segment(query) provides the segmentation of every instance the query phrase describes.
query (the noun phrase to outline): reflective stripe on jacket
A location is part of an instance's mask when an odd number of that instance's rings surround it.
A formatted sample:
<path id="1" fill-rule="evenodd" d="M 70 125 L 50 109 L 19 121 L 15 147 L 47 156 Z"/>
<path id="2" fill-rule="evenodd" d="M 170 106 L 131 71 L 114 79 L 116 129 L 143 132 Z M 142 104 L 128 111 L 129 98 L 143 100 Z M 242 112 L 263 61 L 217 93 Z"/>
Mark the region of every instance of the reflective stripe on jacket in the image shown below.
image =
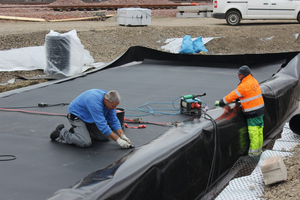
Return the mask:
<path id="1" fill-rule="evenodd" d="M 232 91 L 232 92 L 223 98 L 224 103 L 230 103 L 238 98 L 240 99 L 242 108 L 245 113 L 253 111 L 260 109 L 264 107 L 264 101 L 261 93 L 261 89 L 259 84 L 255 78 L 250 74 L 242 79 L 242 80 L 236 89 Z"/>

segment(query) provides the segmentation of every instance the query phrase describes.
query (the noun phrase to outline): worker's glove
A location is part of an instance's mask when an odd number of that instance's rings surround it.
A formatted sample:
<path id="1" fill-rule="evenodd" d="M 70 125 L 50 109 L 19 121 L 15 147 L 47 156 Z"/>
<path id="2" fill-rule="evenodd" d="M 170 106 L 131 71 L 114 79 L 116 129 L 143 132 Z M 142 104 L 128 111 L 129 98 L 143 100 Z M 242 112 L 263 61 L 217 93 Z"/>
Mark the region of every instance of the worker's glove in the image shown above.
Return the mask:
<path id="1" fill-rule="evenodd" d="M 224 107 L 226 105 L 223 100 L 222 98 L 219 102 L 219 106 L 222 107 Z"/>
<path id="2" fill-rule="evenodd" d="M 130 144 L 131 143 L 130 139 L 125 136 L 127 135 L 122 135 L 124 134 L 120 135 L 120 138 L 124 140 Z"/>
<path id="3" fill-rule="evenodd" d="M 129 143 L 124 140 L 120 138 L 119 137 L 116 141 L 120 146 L 122 148 L 130 148 L 131 146 Z"/>

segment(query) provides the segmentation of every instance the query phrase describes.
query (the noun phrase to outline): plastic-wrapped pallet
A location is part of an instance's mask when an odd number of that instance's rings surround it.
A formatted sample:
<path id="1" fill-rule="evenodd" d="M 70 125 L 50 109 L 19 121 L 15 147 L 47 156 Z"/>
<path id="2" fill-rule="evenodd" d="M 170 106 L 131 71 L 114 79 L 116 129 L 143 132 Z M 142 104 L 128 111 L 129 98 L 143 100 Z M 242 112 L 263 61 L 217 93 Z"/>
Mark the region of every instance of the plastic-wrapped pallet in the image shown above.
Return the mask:
<path id="1" fill-rule="evenodd" d="M 87 64 L 91 64 L 95 61 L 88 51 L 84 49 L 84 47 L 81 42 L 77 35 L 76 29 L 66 33 L 59 33 L 52 30 L 46 36 L 45 40 L 46 58 L 46 67 L 44 70 L 45 74 L 50 75 L 61 73 L 67 76 L 70 76 L 82 73 L 83 66 Z"/>
<path id="2" fill-rule="evenodd" d="M 138 8 L 121 8 L 117 10 L 118 22 L 119 25 L 132 26 L 141 26 L 150 25 L 151 23 L 151 11 L 150 9 Z"/>

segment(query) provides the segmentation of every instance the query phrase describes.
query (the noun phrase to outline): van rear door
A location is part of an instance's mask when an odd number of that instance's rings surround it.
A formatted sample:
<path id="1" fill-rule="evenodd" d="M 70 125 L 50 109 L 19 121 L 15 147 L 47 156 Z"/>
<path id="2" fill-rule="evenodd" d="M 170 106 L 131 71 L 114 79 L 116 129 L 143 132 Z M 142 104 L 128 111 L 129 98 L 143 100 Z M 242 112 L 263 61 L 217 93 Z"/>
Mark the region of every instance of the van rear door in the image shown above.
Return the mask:
<path id="1" fill-rule="evenodd" d="M 271 1 L 272 0 L 248 0 L 248 11 L 247 18 L 245 15 L 245 18 L 258 19 L 264 18 L 265 19 L 270 17 Z"/>
<path id="2" fill-rule="evenodd" d="M 285 18 L 296 19 L 296 2 L 291 0 L 271 0 L 271 14 L 273 18 L 281 18 L 279 19 Z"/>

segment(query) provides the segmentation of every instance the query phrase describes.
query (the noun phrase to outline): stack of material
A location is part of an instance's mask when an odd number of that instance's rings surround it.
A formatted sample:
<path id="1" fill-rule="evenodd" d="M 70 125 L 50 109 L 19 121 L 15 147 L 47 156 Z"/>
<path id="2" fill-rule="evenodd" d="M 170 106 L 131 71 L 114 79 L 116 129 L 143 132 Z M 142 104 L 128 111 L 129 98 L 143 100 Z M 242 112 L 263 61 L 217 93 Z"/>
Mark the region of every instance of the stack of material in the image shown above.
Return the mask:
<path id="1" fill-rule="evenodd" d="M 118 9 L 118 23 L 119 25 L 138 26 L 150 25 L 151 21 L 151 11 L 150 9 L 136 8 L 120 8 L 122 9 Z"/>
<path id="2" fill-rule="evenodd" d="M 177 8 L 178 12 L 176 16 L 179 18 L 181 17 L 186 18 L 192 18 L 201 17 L 199 18 L 207 17 L 211 17 L 211 15 L 213 11 L 213 6 L 211 5 L 200 5 L 198 6 L 178 6 Z"/>

